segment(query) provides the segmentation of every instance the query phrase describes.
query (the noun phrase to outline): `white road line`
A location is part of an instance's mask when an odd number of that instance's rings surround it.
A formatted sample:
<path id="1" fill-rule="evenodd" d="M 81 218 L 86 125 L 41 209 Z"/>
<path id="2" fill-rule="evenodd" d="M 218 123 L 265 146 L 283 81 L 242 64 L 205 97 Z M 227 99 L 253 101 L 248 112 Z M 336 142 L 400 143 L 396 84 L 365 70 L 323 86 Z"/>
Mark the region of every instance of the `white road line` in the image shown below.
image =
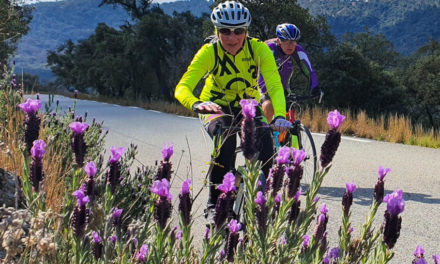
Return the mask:
<path id="1" fill-rule="evenodd" d="M 189 119 L 200 119 L 197 117 L 193 117 L 181 116 L 177 116 L 177 117 Z"/>
<path id="2" fill-rule="evenodd" d="M 158 113 L 162 113 L 162 112 L 154 110 L 149 110 L 147 111 Z"/>
<path id="3" fill-rule="evenodd" d="M 372 142 L 372 140 L 356 138 L 353 137 L 343 136 L 340 138 L 347 140 L 355 141 L 359 142 L 370 143 Z M 312 133 L 312 135 L 319 136 L 324 136 L 327 134 L 317 133 Z"/>

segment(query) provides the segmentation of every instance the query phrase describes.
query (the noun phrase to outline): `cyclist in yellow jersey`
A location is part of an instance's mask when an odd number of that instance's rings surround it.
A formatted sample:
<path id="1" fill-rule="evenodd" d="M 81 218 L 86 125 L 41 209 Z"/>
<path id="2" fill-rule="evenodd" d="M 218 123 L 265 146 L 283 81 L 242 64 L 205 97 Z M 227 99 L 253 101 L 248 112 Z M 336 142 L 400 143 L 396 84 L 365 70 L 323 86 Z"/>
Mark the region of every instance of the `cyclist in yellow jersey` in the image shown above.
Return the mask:
<path id="1" fill-rule="evenodd" d="M 220 122 L 227 127 L 238 125 L 242 118 L 239 101 L 244 98 L 255 99 L 259 101 L 260 97 L 258 82 L 259 72 L 263 77 L 267 88 L 267 92 L 272 100 L 274 108 L 274 119 L 271 125 L 278 130 L 284 130 L 291 126 L 285 118 L 285 101 L 284 92 L 279 73 L 272 52 L 265 43 L 257 39 L 248 37 L 247 33 L 251 20 L 251 16 L 247 8 L 235 1 L 227 1 L 212 9 L 211 20 L 215 27 L 216 35 L 218 39 L 202 46 L 193 59 L 187 70 L 177 85 L 175 91 L 175 97 L 183 106 L 199 113 L 203 113 L 202 118 L 205 122 L 205 127 L 211 138 L 215 133 L 216 124 Z M 225 174 L 234 168 L 234 154 L 236 146 L 236 135 L 226 139 L 221 148 L 218 156 L 215 161 L 216 165 L 209 176 L 210 183 L 207 215 L 212 214 L 220 192 L 216 189 L 216 185 L 221 183 Z M 269 127 L 259 107 L 256 118 L 258 159 L 264 163 L 262 170 L 266 177 L 272 164 L 273 144 Z M 206 75 L 205 84 L 199 97 L 194 96 L 193 91 L 198 83 Z"/>

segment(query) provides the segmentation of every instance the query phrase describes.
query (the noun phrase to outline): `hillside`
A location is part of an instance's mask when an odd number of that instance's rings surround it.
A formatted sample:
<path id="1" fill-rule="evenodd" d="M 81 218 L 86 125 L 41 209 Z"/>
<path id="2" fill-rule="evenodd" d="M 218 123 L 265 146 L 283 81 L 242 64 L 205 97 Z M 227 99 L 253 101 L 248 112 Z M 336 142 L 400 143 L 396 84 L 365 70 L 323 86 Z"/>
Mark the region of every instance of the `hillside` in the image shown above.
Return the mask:
<path id="1" fill-rule="evenodd" d="M 395 46 L 396 50 L 405 55 L 412 53 L 419 47 L 426 43 L 431 35 L 438 40 L 440 39 L 440 0 L 434 0 L 359 0 L 355 1 L 339 0 L 297 0 L 303 7 L 309 9 L 310 13 L 314 15 L 321 15 L 325 16 L 334 33 L 337 37 L 341 37 L 345 32 L 363 32 L 367 26 L 372 32 L 384 34 Z"/>
<path id="2" fill-rule="evenodd" d="M 32 14 L 33 18 L 30 24 L 30 29 L 27 35 L 23 36 L 19 44 L 17 54 L 14 58 L 16 62 L 16 66 L 18 71 L 23 67 L 26 72 L 39 75 L 41 79 L 46 80 L 51 77 L 51 72 L 45 69 L 47 50 L 53 50 L 69 39 L 76 41 L 86 38 L 91 35 L 98 24 L 103 22 L 108 25 L 116 28 L 125 23 L 128 18 L 124 10 L 115 8 L 108 6 L 98 7 L 100 0 L 70 0 L 72 1 L 49 2 L 43 2 L 33 5 L 34 9 Z"/>

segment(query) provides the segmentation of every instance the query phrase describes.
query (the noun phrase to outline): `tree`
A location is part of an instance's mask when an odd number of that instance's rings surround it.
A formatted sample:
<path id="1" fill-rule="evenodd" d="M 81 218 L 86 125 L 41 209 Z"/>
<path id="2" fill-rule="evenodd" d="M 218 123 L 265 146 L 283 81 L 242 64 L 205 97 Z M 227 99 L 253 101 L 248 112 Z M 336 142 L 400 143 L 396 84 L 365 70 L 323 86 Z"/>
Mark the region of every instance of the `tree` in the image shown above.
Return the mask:
<path id="1" fill-rule="evenodd" d="M 6 0 L 0 0 L 0 60 L 3 61 L 9 57 L 16 49 L 16 44 L 23 34 L 26 34 L 29 28 L 28 27 L 29 22 L 31 21 L 30 8 L 25 6 L 19 6 L 16 1 Z"/>
<path id="2" fill-rule="evenodd" d="M 99 6 L 105 5 L 122 6 L 130 15 L 134 20 L 139 20 L 150 11 L 149 10 L 152 0 L 102 0 Z"/>
<path id="3" fill-rule="evenodd" d="M 438 129 L 440 125 L 440 43 L 430 38 L 430 41 L 424 46 L 419 49 L 415 54 L 417 57 L 415 63 L 408 68 L 403 73 L 402 81 L 414 103 L 412 105 L 414 114 L 420 121 L 424 121 L 432 128 Z"/>

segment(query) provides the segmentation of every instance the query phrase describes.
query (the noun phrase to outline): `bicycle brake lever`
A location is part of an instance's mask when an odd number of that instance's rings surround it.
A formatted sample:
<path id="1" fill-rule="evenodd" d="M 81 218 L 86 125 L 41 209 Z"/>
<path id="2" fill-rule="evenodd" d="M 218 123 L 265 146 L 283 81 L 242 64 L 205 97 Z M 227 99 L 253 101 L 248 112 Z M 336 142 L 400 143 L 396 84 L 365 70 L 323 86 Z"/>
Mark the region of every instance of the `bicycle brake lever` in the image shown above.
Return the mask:
<path id="1" fill-rule="evenodd" d="M 321 103 L 322 101 L 323 95 L 324 97 L 324 93 L 321 89 L 318 103 Z"/>

